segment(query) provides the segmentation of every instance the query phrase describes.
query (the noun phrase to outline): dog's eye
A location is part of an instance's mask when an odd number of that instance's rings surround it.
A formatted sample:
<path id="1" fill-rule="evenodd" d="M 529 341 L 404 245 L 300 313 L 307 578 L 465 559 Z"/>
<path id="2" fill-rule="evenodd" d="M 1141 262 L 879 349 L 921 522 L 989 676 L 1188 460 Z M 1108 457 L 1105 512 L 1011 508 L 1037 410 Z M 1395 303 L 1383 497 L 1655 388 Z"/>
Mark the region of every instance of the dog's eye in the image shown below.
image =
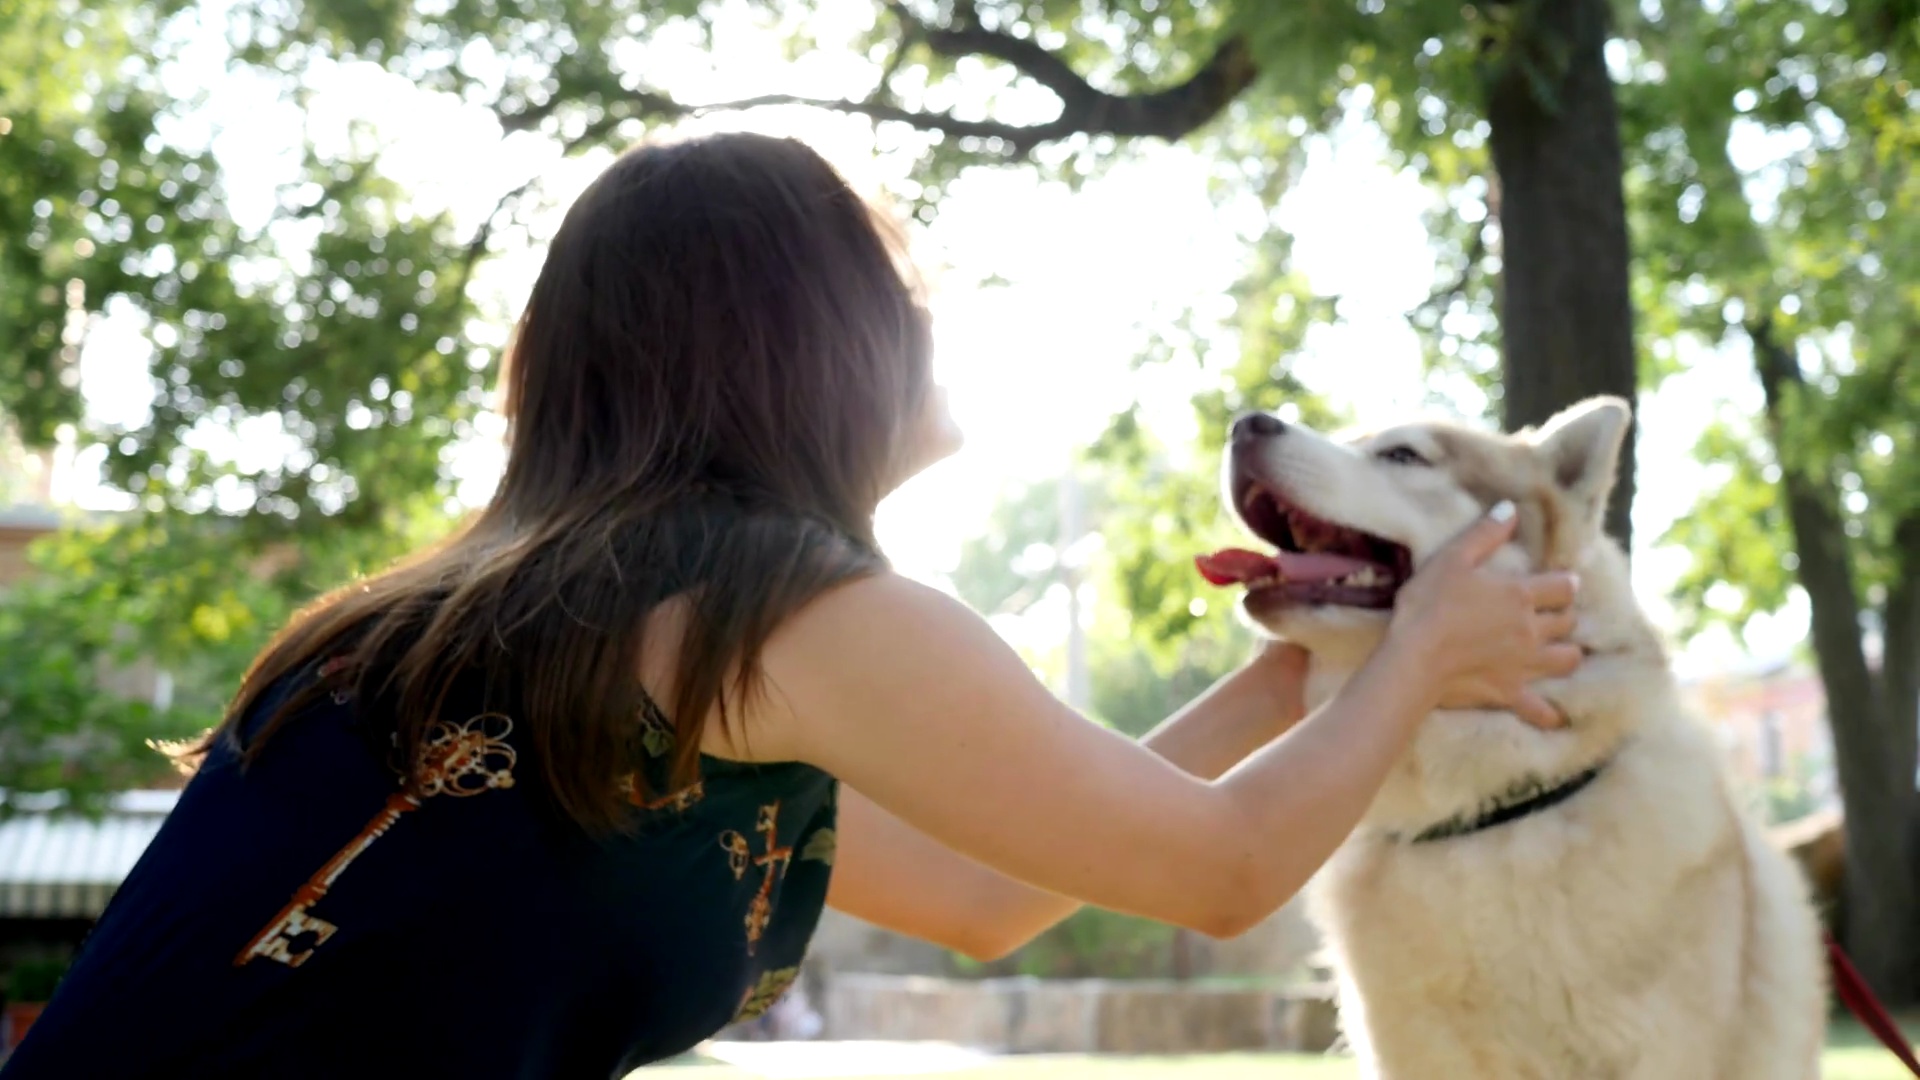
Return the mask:
<path id="1" fill-rule="evenodd" d="M 1431 464 L 1425 457 L 1411 447 L 1404 445 L 1397 445 L 1376 452 L 1376 456 L 1382 460 L 1398 464 L 1422 466 L 1427 466 Z"/>

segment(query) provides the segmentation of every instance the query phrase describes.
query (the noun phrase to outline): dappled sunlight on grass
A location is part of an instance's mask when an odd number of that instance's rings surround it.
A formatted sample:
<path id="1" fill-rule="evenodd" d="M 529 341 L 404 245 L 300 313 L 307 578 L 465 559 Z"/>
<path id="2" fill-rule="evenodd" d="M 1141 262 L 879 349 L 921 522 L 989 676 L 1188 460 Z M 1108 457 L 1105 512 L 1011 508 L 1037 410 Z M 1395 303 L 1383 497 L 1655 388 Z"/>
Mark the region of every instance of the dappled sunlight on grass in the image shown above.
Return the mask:
<path id="1" fill-rule="evenodd" d="M 1350 1059 L 1288 1054 L 1247 1053 L 1164 1057 L 1089 1057 L 1073 1055 L 1036 1055 L 1008 1056 L 983 1067 L 934 1072 L 912 1071 L 857 1074 L 864 1078 L 930 1076 L 945 1080 L 1143 1080 L 1168 1076 L 1174 1080 L 1353 1080 L 1358 1074 Z M 657 1067 L 633 1074 L 630 1080 L 656 1080 L 665 1073 L 675 1080 L 760 1080 L 759 1074 L 708 1060 L 689 1059 L 686 1063 Z"/>
<path id="2" fill-rule="evenodd" d="M 1835 1024 L 1830 1034 L 1827 1053 L 1823 1057 L 1822 1080 L 1909 1080 L 1909 1072 L 1867 1032 L 1855 1024 Z M 1910 1014 L 1900 1018 L 1901 1025 L 1910 1039 L 1920 1039 L 1920 1014 Z"/>
<path id="3" fill-rule="evenodd" d="M 870 1078 L 932 1076 L 945 1080 L 1189 1080 L 1357 1080 L 1359 1074 L 1351 1059 L 1308 1055 L 1247 1053 L 1166 1057 L 1090 1057 L 1067 1055 L 1008 1056 L 984 1067 L 931 1071 L 903 1062 L 901 1071 L 848 1073 L 848 1077 Z M 1821 1071 L 1821 1080 L 1907 1080 L 1905 1068 L 1865 1032 L 1851 1024 L 1835 1025 Z M 761 1075 L 694 1054 L 670 1064 L 633 1073 L 632 1080 L 762 1080 Z M 1903 1023 L 1911 1035 L 1920 1033 L 1919 1016 Z"/>

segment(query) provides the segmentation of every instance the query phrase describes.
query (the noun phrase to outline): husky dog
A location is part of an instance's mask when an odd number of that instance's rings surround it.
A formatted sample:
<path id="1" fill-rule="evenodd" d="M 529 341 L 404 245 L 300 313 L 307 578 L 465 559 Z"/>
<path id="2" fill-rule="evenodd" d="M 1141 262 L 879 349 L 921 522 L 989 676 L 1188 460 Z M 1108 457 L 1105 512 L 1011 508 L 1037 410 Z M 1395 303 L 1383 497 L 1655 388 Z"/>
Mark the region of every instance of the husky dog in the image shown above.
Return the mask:
<path id="1" fill-rule="evenodd" d="M 1633 598 L 1625 555 L 1601 528 L 1630 411 L 1620 399 L 1596 398 L 1560 414 L 1542 428 L 1504 437 L 1445 423 L 1418 423 L 1336 440 L 1264 414 L 1238 420 L 1225 456 L 1224 496 L 1241 521 L 1276 553 L 1228 550 L 1198 560 L 1211 581 L 1247 585 L 1243 610 L 1252 623 L 1311 651 L 1307 698 L 1316 707 L 1338 689 L 1382 638 L 1398 586 L 1432 553 L 1498 501 L 1513 500 L 1520 514 L 1517 535 L 1487 565 L 1517 571 L 1570 568 L 1580 576 L 1575 639 L 1587 657 L 1576 674 L 1537 687 L 1568 719 L 1564 730 L 1540 731 L 1501 711 L 1443 711 L 1428 718 L 1355 832 L 1314 882 L 1308 903 L 1336 958 L 1343 1027 L 1366 1075 L 1384 1080 L 1808 1080 L 1817 1076 L 1826 1000 L 1819 927 L 1799 871 L 1736 806 L 1709 731 L 1684 712 L 1661 640 Z"/>

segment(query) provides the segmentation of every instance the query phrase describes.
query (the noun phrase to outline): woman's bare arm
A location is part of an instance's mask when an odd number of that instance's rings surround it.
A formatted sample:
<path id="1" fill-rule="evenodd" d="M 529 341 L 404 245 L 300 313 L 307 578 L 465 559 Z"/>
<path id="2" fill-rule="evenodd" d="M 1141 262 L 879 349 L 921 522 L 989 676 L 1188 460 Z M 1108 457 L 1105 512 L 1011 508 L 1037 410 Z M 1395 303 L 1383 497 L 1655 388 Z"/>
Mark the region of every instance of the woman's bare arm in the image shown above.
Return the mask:
<path id="1" fill-rule="evenodd" d="M 1027 885 L 937 842 L 850 788 L 844 788 L 840 802 L 836 863 L 828 900 L 833 907 L 880 926 L 946 946 L 982 961 L 1003 957 L 1082 907 L 1080 901 Z M 1140 744 L 1195 777 L 1213 779 L 1299 721 L 1306 654 L 1296 647 L 1273 645 L 1250 664 L 1224 678 L 1141 740 Z"/>
<path id="2" fill-rule="evenodd" d="M 771 692 L 748 719 L 766 736 L 761 749 L 814 763 L 933 840 L 1040 890 L 1225 936 L 1244 931 L 1295 893 L 1351 830 L 1421 718 L 1458 684 L 1498 687 L 1517 698 L 1530 680 L 1571 669 L 1578 651 L 1547 643 L 1570 629 L 1570 616 L 1539 612 L 1567 606 L 1572 584 L 1563 574 L 1516 582 L 1478 569 L 1478 564 L 1512 533 L 1512 522 L 1479 525 L 1429 573 L 1430 588 L 1402 590 L 1418 613 L 1402 612 L 1384 642 L 1342 693 L 1295 729 L 1208 784 L 1127 739 L 1085 720 L 1057 701 L 979 617 L 948 597 L 895 576 L 869 579 L 832 591 L 804 609 L 771 639 L 762 660 Z"/>

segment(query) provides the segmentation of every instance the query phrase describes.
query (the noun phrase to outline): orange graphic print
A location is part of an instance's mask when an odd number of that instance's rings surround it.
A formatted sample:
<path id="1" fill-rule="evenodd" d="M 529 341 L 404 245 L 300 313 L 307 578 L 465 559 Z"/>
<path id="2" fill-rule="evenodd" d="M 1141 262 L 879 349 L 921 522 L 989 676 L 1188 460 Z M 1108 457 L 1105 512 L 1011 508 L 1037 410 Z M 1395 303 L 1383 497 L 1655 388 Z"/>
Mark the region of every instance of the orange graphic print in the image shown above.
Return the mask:
<path id="1" fill-rule="evenodd" d="M 760 807 L 755 831 L 765 835 L 765 852 L 754 856 L 749 839 L 737 831 L 728 830 L 720 835 L 719 842 L 728 854 L 731 868 L 737 881 L 743 880 L 749 866 L 763 870 L 762 880 L 745 918 L 748 955 L 752 954 L 772 915 L 771 893 L 777 874 L 784 876 L 793 856 L 793 848 L 777 846 L 777 825 L 780 801 Z"/>
<path id="2" fill-rule="evenodd" d="M 512 720 L 501 713 L 483 713 L 459 724 L 438 720 L 428 728 L 416 773 L 417 791 L 400 791 L 389 797 L 379 812 L 351 840 L 295 892 L 290 902 L 235 956 L 235 967 L 263 957 L 295 968 L 301 965 L 339 929 L 310 911 L 320 901 L 352 862 L 404 815 L 420 808 L 426 798 L 441 795 L 468 797 L 488 790 L 512 788 L 516 751 L 505 740 L 512 730 Z"/>
<path id="3" fill-rule="evenodd" d="M 683 812 L 699 802 L 704 795 L 704 781 L 697 781 L 687 787 L 650 799 L 641 796 L 635 784 L 630 783 L 629 802 L 645 811 L 668 810 L 674 812 Z"/>

